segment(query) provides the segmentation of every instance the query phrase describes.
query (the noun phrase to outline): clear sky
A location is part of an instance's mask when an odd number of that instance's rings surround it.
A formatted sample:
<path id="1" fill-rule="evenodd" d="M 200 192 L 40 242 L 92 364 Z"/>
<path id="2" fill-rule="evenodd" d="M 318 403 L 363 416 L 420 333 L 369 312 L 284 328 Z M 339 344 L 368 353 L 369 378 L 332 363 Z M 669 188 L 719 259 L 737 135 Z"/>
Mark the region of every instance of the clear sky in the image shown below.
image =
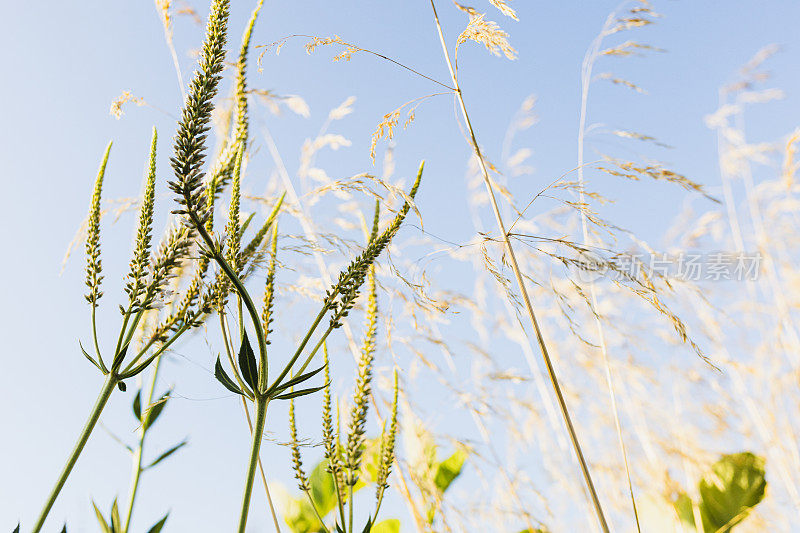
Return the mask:
<path id="1" fill-rule="evenodd" d="M 83 298 L 83 272 L 80 252 L 60 275 L 62 257 L 87 211 L 92 180 L 105 143 L 115 140 L 107 177 L 106 199 L 138 195 L 151 126 L 157 124 L 161 136 L 160 191 L 164 197 L 168 146 L 181 98 L 159 19 L 151 2 L 4 2 L 0 57 L 4 72 L 0 86 L 0 160 L 2 167 L 0 334 L 3 339 L 0 408 L 4 428 L 0 456 L 0 530 L 10 531 L 19 519 L 29 528 L 99 388 L 100 378 L 79 352 L 77 339 L 87 337 L 89 313 Z M 799 106 L 800 3 L 789 0 L 654 1 L 664 18 L 637 37 L 667 51 L 642 58 L 607 60 L 597 71 L 619 71 L 649 91 L 637 96 L 616 87 L 598 87 L 590 102 L 590 121 L 654 136 L 675 149 L 648 152 L 715 192 L 718 182 L 715 134 L 704 126 L 703 117 L 717 108 L 718 90 L 758 49 L 776 42 L 782 49 L 769 63 L 774 85 L 786 91 L 786 98 L 768 106 L 749 125 L 753 139 L 771 139 L 796 127 Z M 586 49 L 617 2 L 604 0 L 552 2 L 514 0 L 520 22 L 508 21 L 483 0 L 477 6 L 508 30 L 520 57 L 514 62 L 492 56 L 470 43 L 460 53 L 461 81 L 478 133 L 490 159 L 498 157 L 507 126 L 525 97 L 536 94 L 539 123 L 520 140 L 532 148 L 535 173 L 514 184 L 515 192 L 529 196 L 575 165 L 581 62 Z M 169 408 L 151 446 L 156 450 L 189 435 L 192 445 L 147 477 L 134 527 L 140 532 L 168 509 L 173 509 L 168 531 L 227 532 L 239 501 L 247 436 L 237 404 L 210 378 L 211 352 L 201 341 L 194 344 L 201 354 L 166 364 L 165 383 L 175 383 L 179 397 Z M 437 90 L 435 85 L 370 56 L 356 56 L 348 63 L 331 63 L 328 50 L 307 57 L 300 41 L 289 42 L 278 55 L 266 54 L 262 73 L 251 67 L 251 86 L 304 97 L 311 110 L 308 119 L 288 113 L 276 118 L 261 105 L 253 105 L 254 133 L 259 136 L 267 124 L 293 174 L 303 140 L 316 133 L 330 109 L 356 95 L 355 112 L 336 126 L 354 144 L 324 156 L 324 166 L 333 177 L 371 170 L 368 139 L 383 115 L 408 100 Z M 368 2 L 364 0 L 267 2 L 254 34 L 253 44 L 265 44 L 290 34 L 335 35 L 401 61 L 437 79 L 448 79 L 427 1 Z M 460 135 L 450 97 L 438 97 L 420 106 L 415 124 L 397 135 L 397 173 L 409 177 L 422 157 L 427 160 L 427 181 L 419 203 L 429 232 L 455 243 L 471 238 L 463 182 L 469 148 Z M 48 531 L 55 531 L 66 518 L 72 531 L 94 531 L 90 496 L 106 510 L 112 494 L 126 494 L 130 464 L 125 452 L 100 429 L 92 438 L 51 515 Z M 609 182 L 602 189 L 618 199 L 616 220 L 658 243 L 685 196 L 675 187 L 645 187 L 632 194 Z M 127 259 L 132 218 L 103 227 L 106 257 L 106 279 L 121 279 Z M 186 80 L 193 63 L 186 51 L 200 47 L 203 31 L 186 16 L 175 19 L 175 42 Z M 291 486 L 287 450 L 267 443 L 262 457 L 279 479 Z M 109 116 L 109 103 L 125 89 L 154 107 L 128 106 L 122 121 Z M 443 1 L 439 7 L 450 43 L 464 27 L 465 15 Z M 232 43 L 236 43 L 254 2 L 236 0 L 232 8 Z M 131 394 L 113 397 L 106 419 L 127 420 Z M 251 531 L 271 531 L 258 487 Z M 272 168 L 261 143 L 265 175 Z M 249 188 L 258 194 L 263 189 L 255 177 Z M 208 6 L 192 1 L 203 19 Z M 114 422 L 115 431 L 125 433 L 125 423 Z M 120 286 L 109 280 L 108 295 Z"/>

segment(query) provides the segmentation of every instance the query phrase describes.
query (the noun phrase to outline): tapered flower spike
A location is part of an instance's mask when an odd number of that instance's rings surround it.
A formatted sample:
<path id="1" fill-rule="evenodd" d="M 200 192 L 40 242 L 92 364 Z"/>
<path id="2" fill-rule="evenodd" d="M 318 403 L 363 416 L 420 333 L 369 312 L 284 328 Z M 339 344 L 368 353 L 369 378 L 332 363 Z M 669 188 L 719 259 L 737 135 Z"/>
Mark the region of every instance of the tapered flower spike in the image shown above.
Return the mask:
<path id="1" fill-rule="evenodd" d="M 335 328 L 341 326 L 341 319 L 347 316 L 349 310 L 353 305 L 364 282 L 370 265 L 373 264 L 382 251 L 387 247 L 396 234 L 411 207 L 411 202 L 414 198 L 418 190 L 424 168 L 424 160 L 420 165 L 415 181 L 408 195 L 408 199 L 392 221 L 383 232 L 371 239 L 368 245 L 361 254 L 352 261 L 346 270 L 340 273 L 336 284 L 326 298 L 326 303 L 333 312 L 331 319 L 331 327 Z"/>
<path id="2" fill-rule="evenodd" d="M 203 173 L 202 169 L 206 148 L 205 144 L 213 107 L 213 99 L 217 92 L 224 64 L 227 22 L 229 10 L 229 0 L 214 0 L 208 20 L 206 35 L 202 50 L 198 68 L 191 83 L 174 143 L 174 156 L 170 159 L 175 175 L 175 180 L 169 183 L 170 188 L 178 195 L 177 201 L 183 207 L 176 212 L 187 215 L 189 223 L 195 228 L 204 226 L 209 216 L 207 197 L 202 187 Z"/>
<path id="3" fill-rule="evenodd" d="M 237 71 L 235 83 L 235 112 L 236 120 L 232 131 L 219 157 L 209 173 L 209 179 L 207 187 L 207 201 L 212 209 L 216 198 L 220 195 L 231 178 L 239 143 L 247 145 L 249 134 L 248 100 L 246 78 L 247 62 L 252 33 L 256 21 L 264 1 L 260 0 L 253 12 L 243 36 L 237 66 Z"/>
<path id="4" fill-rule="evenodd" d="M 231 267 L 235 272 L 240 273 L 241 224 L 240 219 L 241 189 L 241 180 L 242 164 L 244 152 L 244 145 L 240 142 L 236 158 L 231 189 L 231 198 L 229 208 L 229 219 L 226 231 L 227 260 Z"/>
<path id="5" fill-rule="evenodd" d="M 87 273 L 86 284 L 89 290 L 85 297 L 94 310 L 102 294 L 100 287 L 102 279 L 102 267 L 100 255 L 100 223 L 101 211 L 100 206 L 102 189 L 105 171 L 111 148 L 113 142 L 109 142 L 103 155 L 94 186 L 87 226 L 86 253 L 87 257 Z"/>
<path id="6" fill-rule="evenodd" d="M 264 297 L 263 301 L 262 318 L 262 324 L 267 344 L 269 344 L 268 336 L 271 331 L 269 328 L 273 319 L 272 312 L 274 301 L 274 287 L 276 267 L 278 227 L 276 222 L 273 226 L 273 232 L 270 247 L 270 258 L 267 272 Z"/>
<path id="7" fill-rule="evenodd" d="M 368 403 L 371 392 L 372 368 L 374 357 L 376 342 L 378 307 L 374 268 L 374 264 L 370 266 L 367 284 L 368 294 L 366 332 L 358 367 L 358 373 L 348 427 L 347 443 L 345 450 L 345 465 L 347 472 L 346 483 L 351 486 L 355 485 L 358 481 L 363 449 L 365 429 L 368 407 Z"/>
<path id="8" fill-rule="evenodd" d="M 155 126 L 153 129 L 149 159 L 144 191 L 139 216 L 139 222 L 137 232 L 135 248 L 125 289 L 133 303 L 138 300 L 144 288 L 144 280 L 149 264 L 149 257 L 151 248 L 156 174 L 156 158 L 157 132 Z"/>
<path id="9" fill-rule="evenodd" d="M 393 373 L 393 398 L 388 432 L 384 429 L 381 440 L 381 448 L 380 461 L 376 478 L 378 507 L 379 507 L 382 500 L 385 489 L 388 488 L 388 478 L 391 472 L 391 468 L 395 458 L 394 452 L 398 425 L 397 421 L 398 409 L 399 388 L 398 373 L 396 368 Z"/>
<path id="10" fill-rule="evenodd" d="M 290 399 L 289 408 L 290 443 L 292 454 L 292 458 L 293 468 L 295 472 L 295 477 L 298 481 L 299 487 L 303 492 L 308 492 L 310 488 L 307 477 L 303 469 L 297 434 L 294 399 Z"/>
<path id="11" fill-rule="evenodd" d="M 244 260 L 250 260 L 256 253 L 260 245 L 263 241 L 269 229 L 274 222 L 281 209 L 286 193 L 284 192 L 278 199 L 268 217 L 256 233 L 256 234 L 244 248 L 242 251 L 242 256 Z"/>
<path id="12" fill-rule="evenodd" d="M 331 386 L 329 362 L 329 357 L 327 347 L 327 343 L 323 343 L 323 360 L 325 385 L 323 391 L 322 424 L 322 438 L 325 457 L 329 460 L 329 465 L 333 464 L 335 456 L 334 433 L 333 426 L 331 400 Z"/>

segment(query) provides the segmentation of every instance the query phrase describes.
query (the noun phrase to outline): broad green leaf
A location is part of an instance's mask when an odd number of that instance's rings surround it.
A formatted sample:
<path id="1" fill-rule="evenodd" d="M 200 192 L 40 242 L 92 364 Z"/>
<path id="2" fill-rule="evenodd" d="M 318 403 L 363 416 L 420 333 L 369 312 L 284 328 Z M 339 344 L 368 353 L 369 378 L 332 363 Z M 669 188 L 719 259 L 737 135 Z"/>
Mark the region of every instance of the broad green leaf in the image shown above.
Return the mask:
<path id="1" fill-rule="evenodd" d="M 460 474 L 464 463 L 468 455 L 466 451 L 458 448 L 453 454 L 438 465 L 434 479 L 436 487 L 443 493 L 448 489 L 451 484 Z"/>
<path id="2" fill-rule="evenodd" d="M 215 378 L 227 389 L 232 392 L 237 394 L 244 395 L 237 385 L 227 374 L 224 369 L 218 356 L 215 366 Z"/>
<path id="3" fill-rule="evenodd" d="M 185 440 L 167 450 L 160 455 L 152 462 L 145 468 L 149 469 L 153 467 L 173 454 L 189 442 Z"/>
<path id="4" fill-rule="evenodd" d="M 712 466 L 712 471 L 704 476 L 699 485 L 700 500 L 699 505 L 704 527 L 708 531 L 720 531 L 724 533 L 744 519 L 755 506 L 763 499 L 766 487 L 764 459 L 748 452 L 725 455 Z"/>
<path id="5" fill-rule="evenodd" d="M 137 392 L 132 404 L 132 409 L 135 416 L 137 420 L 141 421 L 141 388 Z"/>
<path id="6" fill-rule="evenodd" d="M 320 525 L 318 520 L 310 503 L 305 495 L 299 498 L 289 498 L 283 511 L 283 516 L 284 520 L 293 533 L 316 533 L 324 531 Z"/>
<path id="7" fill-rule="evenodd" d="M 149 529 L 147 533 L 160 533 L 166 522 L 168 518 L 169 514 L 168 512 L 162 519 Z"/>
<path id="8" fill-rule="evenodd" d="M 20 526 L 21 526 L 18 522 L 18 524 L 15 529 L 14 529 L 12 533 L 20 533 Z"/>
<path id="9" fill-rule="evenodd" d="M 337 501 L 334 482 L 331 474 L 327 470 L 327 459 L 317 464 L 309 476 L 309 480 L 311 496 L 320 515 L 324 517 L 336 506 Z"/>
<path id="10" fill-rule="evenodd" d="M 257 388 L 258 374 L 258 370 L 255 355 L 245 332 L 242 337 L 242 341 L 238 356 L 238 361 L 242 376 L 245 382 L 254 390 Z"/>
<path id="11" fill-rule="evenodd" d="M 389 519 L 376 523 L 371 529 L 371 533 L 399 533 L 400 529 L 400 521 L 397 519 Z"/>

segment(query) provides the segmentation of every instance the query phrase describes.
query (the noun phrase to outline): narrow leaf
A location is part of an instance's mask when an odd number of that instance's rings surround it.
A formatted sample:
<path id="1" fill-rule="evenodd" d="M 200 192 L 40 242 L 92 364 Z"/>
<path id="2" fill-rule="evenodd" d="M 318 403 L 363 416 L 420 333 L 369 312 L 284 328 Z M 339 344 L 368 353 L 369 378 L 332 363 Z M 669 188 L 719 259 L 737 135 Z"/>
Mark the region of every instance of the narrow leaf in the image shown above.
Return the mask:
<path id="1" fill-rule="evenodd" d="M 115 533 L 122 533 L 122 528 L 117 501 L 116 497 L 112 504 L 111 514 L 112 530 Z"/>
<path id="2" fill-rule="evenodd" d="M 268 396 L 271 392 L 274 393 L 278 393 L 291 387 L 302 383 L 306 381 L 312 377 L 317 374 L 325 368 L 324 365 L 319 368 L 315 370 L 295 377 L 289 380 L 283 384 L 277 386 L 273 386 L 273 388 L 267 392 Z"/>
<path id="3" fill-rule="evenodd" d="M 96 360 L 91 356 L 88 353 L 83 347 L 80 341 L 79 340 L 79 345 L 84 356 L 98 368 L 101 372 L 106 373 L 106 372 Z"/>
<path id="4" fill-rule="evenodd" d="M 164 452 L 144 469 L 149 469 L 155 466 L 159 463 L 173 454 L 189 442 L 186 440 L 183 441 Z"/>
<path id="5" fill-rule="evenodd" d="M 362 529 L 362 533 L 371 533 L 372 529 L 372 517 L 369 517 L 367 522 L 363 530 Z"/>
<path id="6" fill-rule="evenodd" d="M 232 392 L 237 394 L 244 395 L 243 391 L 239 389 L 239 388 L 234 382 L 227 374 L 222 366 L 219 356 L 215 365 L 215 376 L 218 381 L 227 389 Z"/>
<path id="7" fill-rule="evenodd" d="M 149 529 L 147 533 L 160 533 L 166 522 L 168 518 L 169 514 L 168 512 L 162 519 Z"/>
<path id="8" fill-rule="evenodd" d="M 101 528 L 104 533 L 113 533 L 110 527 L 106 521 L 104 517 L 93 501 L 92 503 L 95 513 L 95 515 Z"/>
<path id="9" fill-rule="evenodd" d="M 322 386 L 304 389 L 302 389 L 288 393 L 276 396 L 275 399 L 284 400 L 290 399 L 311 394 L 318 391 L 324 389 L 325 385 Z"/>

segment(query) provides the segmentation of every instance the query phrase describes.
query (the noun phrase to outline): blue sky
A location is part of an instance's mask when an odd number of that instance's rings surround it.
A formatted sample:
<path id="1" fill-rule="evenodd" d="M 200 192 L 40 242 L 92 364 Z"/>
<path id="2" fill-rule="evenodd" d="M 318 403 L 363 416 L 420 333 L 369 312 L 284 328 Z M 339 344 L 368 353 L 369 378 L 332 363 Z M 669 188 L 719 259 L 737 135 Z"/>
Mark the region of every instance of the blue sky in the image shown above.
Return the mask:
<path id="1" fill-rule="evenodd" d="M 161 195 L 165 194 L 168 145 L 181 99 L 158 17 L 151 2 L 6 2 L 0 59 L 5 68 L 0 94 L 3 107 L 0 134 L 3 206 L 0 219 L 5 261 L 0 262 L 1 295 L 0 328 L 4 341 L 0 379 L 0 415 L 5 427 L 0 465 L 0 527 L 10 531 L 18 519 L 31 523 L 99 387 L 100 379 L 79 353 L 76 340 L 87 334 L 88 312 L 83 300 L 82 264 L 78 255 L 59 276 L 63 254 L 86 212 L 97 163 L 107 140 L 114 139 L 105 198 L 138 195 L 151 125 L 159 127 Z M 675 149 L 642 149 L 714 191 L 718 182 L 715 134 L 704 126 L 703 117 L 717 108 L 717 91 L 757 49 L 776 42 L 782 49 L 768 64 L 774 86 L 782 88 L 788 97 L 766 106 L 749 124 L 752 139 L 772 139 L 796 127 L 800 87 L 798 68 L 800 3 L 787 1 L 683 1 L 653 3 L 665 17 L 636 36 L 667 52 L 603 63 L 597 70 L 619 72 L 650 92 L 642 97 L 617 87 L 598 85 L 590 99 L 590 121 L 652 135 Z M 527 95 L 536 94 L 539 123 L 518 140 L 533 150 L 534 173 L 512 184 L 519 198 L 530 196 L 575 164 L 581 58 L 616 2 L 546 2 L 515 0 L 520 22 L 505 19 L 485 2 L 474 4 L 507 29 L 520 58 L 513 62 L 494 57 L 470 42 L 460 52 L 461 82 L 476 129 L 490 159 L 497 157 L 508 122 Z M 244 465 L 235 451 L 247 445 L 241 413 L 209 378 L 206 353 L 201 360 L 166 363 L 166 382 L 176 383 L 184 401 L 175 401 L 154 440 L 154 450 L 190 435 L 192 446 L 146 478 L 137 530 L 172 508 L 171 531 L 227 531 L 238 502 Z M 357 55 L 348 63 L 332 63 L 330 50 L 306 55 L 299 40 L 289 42 L 278 55 L 266 54 L 262 73 L 251 67 L 251 86 L 304 97 L 312 112 L 307 119 L 287 113 L 277 118 L 258 105 L 253 108 L 254 132 L 267 124 L 293 173 L 303 139 L 314 135 L 330 110 L 349 96 L 356 96 L 355 113 L 337 125 L 337 131 L 354 141 L 352 146 L 323 156 L 323 165 L 333 177 L 370 170 L 369 137 L 383 115 L 408 100 L 437 90 L 435 85 L 368 55 Z M 443 81 L 448 78 L 427 2 L 304 1 L 268 2 L 256 27 L 253 44 L 266 44 L 289 34 L 336 35 L 382 53 Z M 427 161 L 425 186 L 419 202 L 428 232 L 457 243 L 471 238 L 463 180 L 469 148 L 462 138 L 449 96 L 424 102 L 413 125 L 395 139 L 398 173 L 409 177 L 422 157 Z M 75 532 L 94 529 L 89 500 L 92 495 L 106 508 L 110 494 L 126 492 L 129 464 L 127 456 L 104 432 L 96 432 L 52 514 L 52 529 L 67 519 Z M 632 188 L 601 182 L 602 190 L 616 199 L 615 220 L 657 243 L 684 201 L 684 192 L 663 185 Z M 184 16 L 175 20 L 175 42 L 186 80 L 193 65 L 186 52 L 200 45 L 203 29 Z M 104 256 L 127 258 L 131 219 L 104 228 Z M 125 89 L 173 115 L 129 105 L 122 121 L 108 115 L 109 103 Z M 450 43 L 464 27 L 465 15 L 443 1 L 439 8 Z M 263 456 L 290 485 L 287 450 L 266 444 Z M 237 0 L 232 7 L 231 42 L 236 44 L 253 3 Z M 112 400 L 106 419 L 126 420 L 131 400 L 120 394 Z M 252 513 L 252 531 L 270 531 L 263 506 Z M 127 259 L 106 261 L 106 278 L 121 278 Z M 272 164 L 261 154 L 265 176 Z M 254 193 L 262 190 L 256 179 L 250 186 Z M 195 5 L 203 18 L 207 7 Z"/>

